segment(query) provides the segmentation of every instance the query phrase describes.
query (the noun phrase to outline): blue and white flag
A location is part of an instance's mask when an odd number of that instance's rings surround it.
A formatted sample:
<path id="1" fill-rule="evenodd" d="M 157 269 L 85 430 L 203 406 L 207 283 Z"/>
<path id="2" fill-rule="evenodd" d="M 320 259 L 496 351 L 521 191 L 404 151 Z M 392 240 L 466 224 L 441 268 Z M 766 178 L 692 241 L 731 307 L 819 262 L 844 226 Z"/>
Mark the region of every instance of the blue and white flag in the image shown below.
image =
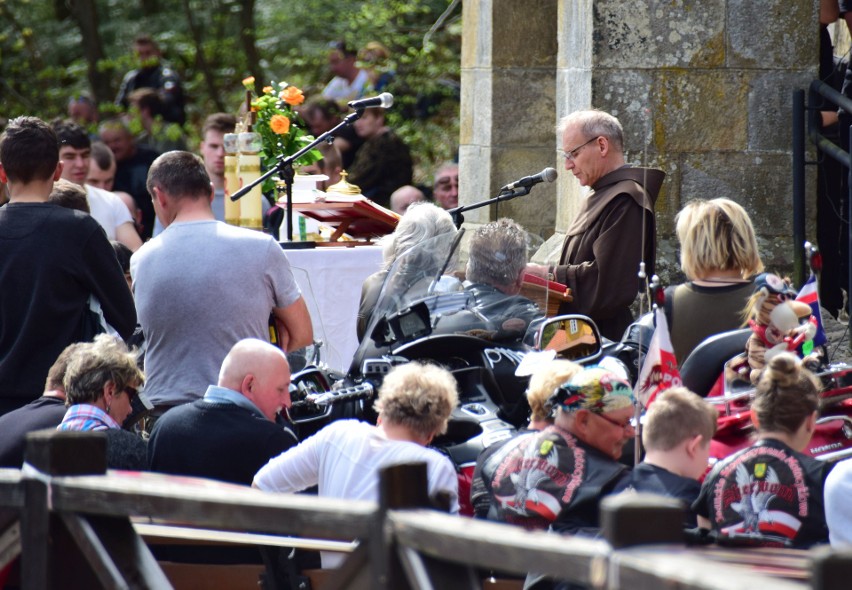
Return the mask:
<path id="1" fill-rule="evenodd" d="M 817 278 L 812 272 L 810 276 L 802 287 L 796 297 L 796 300 L 806 303 L 811 307 L 813 316 L 816 320 L 817 324 L 817 330 L 813 340 L 813 346 L 821 346 L 827 342 L 827 338 L 823 327 L 820 310 Z"/>

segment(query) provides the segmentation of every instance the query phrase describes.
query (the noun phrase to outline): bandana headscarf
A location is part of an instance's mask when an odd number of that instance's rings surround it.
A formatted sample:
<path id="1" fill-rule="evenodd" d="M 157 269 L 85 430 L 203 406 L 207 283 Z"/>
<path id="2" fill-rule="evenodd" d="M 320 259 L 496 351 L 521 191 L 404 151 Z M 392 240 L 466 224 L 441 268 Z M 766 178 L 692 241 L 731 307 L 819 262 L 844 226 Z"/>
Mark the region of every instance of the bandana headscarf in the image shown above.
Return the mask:
<path id="1" fill-rule="evenodd" d="M 584 409 L 600 414 L 611 412 L 633 405 L 633 390 L 627 382 L 613 373 L 598 366 L 594 366 L 582 370 L 557 389 L 554 394 L 554 402 L 565 411 L 569 412 Z"/>

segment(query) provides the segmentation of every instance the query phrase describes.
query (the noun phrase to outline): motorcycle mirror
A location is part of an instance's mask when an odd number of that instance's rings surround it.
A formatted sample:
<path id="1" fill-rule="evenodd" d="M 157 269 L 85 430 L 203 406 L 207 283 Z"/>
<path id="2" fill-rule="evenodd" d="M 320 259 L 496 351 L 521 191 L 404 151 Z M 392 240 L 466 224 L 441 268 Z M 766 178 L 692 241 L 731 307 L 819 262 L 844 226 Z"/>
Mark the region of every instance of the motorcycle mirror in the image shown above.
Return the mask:
<path id="1" fill-rule="evenodd" d="M 541 350 L 554 350 L 558 357 L 576 362 L 584 362 L 597 359 L 602 353 L 601 337 L 598 328 L 590 318 L 580 315 L 555 316 L 544 322 L 539 329 L 536 336 L 536 349 Z"/>

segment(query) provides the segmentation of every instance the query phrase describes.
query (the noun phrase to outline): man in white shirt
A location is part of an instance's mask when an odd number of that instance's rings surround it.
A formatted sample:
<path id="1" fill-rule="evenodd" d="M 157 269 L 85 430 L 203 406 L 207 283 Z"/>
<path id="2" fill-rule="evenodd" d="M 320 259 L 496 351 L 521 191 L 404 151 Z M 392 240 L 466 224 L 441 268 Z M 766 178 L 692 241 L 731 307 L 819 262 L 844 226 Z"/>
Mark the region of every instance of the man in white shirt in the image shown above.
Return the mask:
<path id="1" fill-rule="evenodd" d="M 86 188 L 91 216 L 103 227 L 109 239 L 121 242 L 133 251 L 139 248 L 142 242 L 135 228 L 128 209 L 118 197 L 112 193 L 86 184 L 90 166 L 91 150 L 91 141 L 86 131 L 75 123 L 68 121 L 60 121 L 52 124 L 60 142 L 60 159 L 63 163 L 62 178 Z"/>
<path id="2" fill-rule="evenodd" d="M 340 103 L 344 103 L 361 97 L 369 83 L 369 77 L 367 71 L 359 69 L 356 65 L 357 52 L 349 48 L 344 41 L 331 43 L 328 60 L 330 69 L 334 76 L 322 92 L 323 97 Z"/>
<path id="3" fill-rule="evenodd" d="M 458 403 L 457 386 L 454 378 L 448 371 L 435 365 L 409 363 L 394 368 L 385 378 L 379 392 L 375 407 L 379 414 L 376 426 L 355 420 L 335 421 L 295 447 L 270 460 L 254 477 L 253 486 L 265 491 L 292 493 L 316 485 L 320 496 L 348 499 L 378 501 L 378 470 L 388 466 L 420 462 L 426 463 L 429 495 L 445 492 L 450 494 L 450 512 L 458 513 L 458 480 L 454 466 L 445 455 L 427 447 L 435 436 L 445 432 L 450 415 Z M 342 559 L 338 555 L 322 553 L 323 568 L 336 567 Z"/>
<path id="4" fill-rule="evenodd" d="M 94 188 L 109 192 L 115 195 L 122 201 L 129 212 L 137 233 L 141 236 L 142 222 L 142 213 L 132 196 L 128 193 L 119 191 L 112 191 L 117 167 L 113 153 L 107 145 L 100 141 L 94 141 L 91 146 L 89 171 L 86 181 L 87 188 Z"/>

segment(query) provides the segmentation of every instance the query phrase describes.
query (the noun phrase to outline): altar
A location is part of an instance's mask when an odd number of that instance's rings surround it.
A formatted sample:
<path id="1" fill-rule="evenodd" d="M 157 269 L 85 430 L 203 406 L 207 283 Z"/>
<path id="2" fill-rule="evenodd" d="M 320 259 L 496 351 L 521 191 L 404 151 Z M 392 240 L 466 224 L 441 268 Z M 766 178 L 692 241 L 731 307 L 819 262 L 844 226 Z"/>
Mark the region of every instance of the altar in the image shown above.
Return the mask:
<path id="1" fill-rule="evenodd" d="M 347 372 L 358 345 L 356 333 L 356 320 L 362 284 L 365 278 L 380 269 L 382 258 L 380 246 L 358 246 L 354 247 L 329 247 L 295 250 L 285 250 L 296 280 L 301 289 L 311 315 L 315 339 L 323 339 L 321 358 L 331 369 Z"/>

